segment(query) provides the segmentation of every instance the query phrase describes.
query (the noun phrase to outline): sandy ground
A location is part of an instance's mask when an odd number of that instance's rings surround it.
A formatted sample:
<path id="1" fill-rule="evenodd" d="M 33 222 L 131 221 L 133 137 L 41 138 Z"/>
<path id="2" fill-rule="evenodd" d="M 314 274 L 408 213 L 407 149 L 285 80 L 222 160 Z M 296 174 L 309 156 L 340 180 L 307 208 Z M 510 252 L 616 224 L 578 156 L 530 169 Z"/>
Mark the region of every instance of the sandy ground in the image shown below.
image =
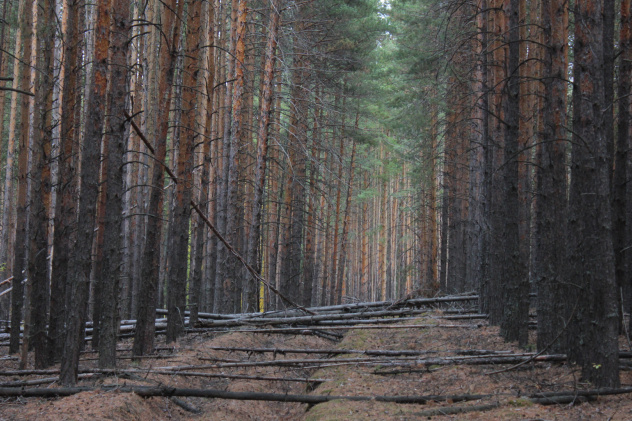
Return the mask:
<path id="1" fill-rule="evenodd" d="M 472 328 L 446 328 L 457 323 L 437 318 L 440 313 L 430 313 L 413 321 L 400 322 L 405 328 L 382 326 L 378 329 L 355 329 L 346 331 L 343 341 L 337 342 L 313 336 L 257 333 L 190 334 L 176 345 L 156 352 L 155 357 L 136 362 L 129 359 L 131 342 L 120 342 L 119 368 L 144 370 L 142 374 L 119 376 L 96 376 L 80 381 L 81 386 L 117 385 L 165 386 L 233 391 L 346 396 L 443 395 L 479 394 L 488 396 L 483 399 L 466 402 L 432 402 L 424 405 L 336 400 L 312 406 L 305 404 L 181 397 L 179 403 L 194 409 L 196 414 L 184 409 L 171 399 L 162 397 L 142 398 L 132 393 L 98 390 L 55 399 L 27 398 L 0 398 L 0 420 L 333 420 L 407 420 L 430 419 L 486 420 L 505 419 L 538 420 L 632 420 L 632 397 L 628 395 L 607 396 L 588 403 L 545 406 L 533 403 L 525 397 L 536 392 L 581 389 L 590 386 L 578 383 L 578 368 L 558 363 L 531 363 L 516 369 L 495 373 L 510 366 L 416 364 L 413 360 L 400 357 L 371 357 L 360 354 L 341 355 L 261 353 L 213 350 L 212 347 L 243 347 L 247 348 L 420 350 L 429 354 L 417 358 L 456 357 L 461 351 L 474 350 L 525 352 L 515 346 L 501 341 L 495 328 L 475 326 L 481 321 L 471 322 Z M 268 361 L 277 359 L 322 359 L 322 362 L 306 364 L 301 367 L 236 367 L 186 369 L 190 371 L 282 378 L 307 378 L 328 380 L 318 384 L 304 382 L 213 378 L 154 374 L 152 370 L 167 367 L 242 361 Z M 0 353 L 0 372 L 17 369 L 18 361 L 7 357 L 5 347 Z M 0 376 L 0 383 L 49 377 L 50 376 Z M 441 413 L 442 408 L 462 408 L 477 407 L 475 411 L 450 415 Z M 85 353 L 81 367 L 96 367 L 96 353 Z M 632 386 L 632 371 L 621 371 L 622 386 Z M 58 387 L 56 382 L 33 387 Z M 339 361 L 351 358 L 363 361 Z"/>

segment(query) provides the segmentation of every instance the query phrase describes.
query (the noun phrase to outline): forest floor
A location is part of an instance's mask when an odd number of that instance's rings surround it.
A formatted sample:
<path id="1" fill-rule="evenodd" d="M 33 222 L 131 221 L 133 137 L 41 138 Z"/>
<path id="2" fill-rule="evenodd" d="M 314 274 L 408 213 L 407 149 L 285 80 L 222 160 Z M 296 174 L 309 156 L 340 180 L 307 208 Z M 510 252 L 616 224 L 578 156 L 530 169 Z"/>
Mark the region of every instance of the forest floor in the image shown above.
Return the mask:
<path id="1" fill-rule="evenodd" d="M 309 406 L 309 404 L 186 397 L 175 398 L 159 397 L 143 398 L 133 393 L 97 390 L 84 392 L 62 398 L 0 398 L 0 420 L 310 420 L 406 420 L 429 419 L 489 420 L 494 419 L 549 420 L 632 420 L 632 400 L 629 394 L 601 397 L 585 403 L 542 405 L 534 403 L 526 397 L 536 392 L 585 389 L 590 387 L 578 382 L 578 368 L 559 362 L 532 362 L 511 370 L 512 364 L 451 364 L 449 358 L 476 358 L 476 353 L 494 354 L 492 351 L 525 352 L 514 345 L 502 342 L 497 330 L 478 320 L 457 324 L 464 327 L 455 327 L 454 321 L 437 318 L 442 313 L 434 311 L 411 320 L 377 328 L 349 329 L 340 342 L 314 336 L 242 332 L 189 334 L 173 348 L 159 342 L 160 350 L 154 357 L 133 363 L 130 358 L 131 340 L 121 341 L 119 369 L 136 369 L 137 373 L 114 376 L 97 375 L 81 380 L 81 386 L 168 386 L 180 388 L 211 389 L 238 392 L 351 396 L 487 395 L 481 399 L 464 402 L 447 401 L 422 404 L 404 404 L 387 402 L 336 400 Z M 218 350 L 213 347 L 270 348 L 282 349 L 409 350 L 424 351 L 428 354 L 414 357 L 394 356 L 381 357 L 359 354 L 268 353 Z M 182 370 L 208 373 L 283 378 L 311 378 L 312 382 L 277 380 L 229 379 L 153 373 L 162 367 L 193 366 Z M 232 362 L 285 360 L 307 360 L 299 365 L 230 367 L 224 365 Z M 6 347 L 0 353 L 0 373 L 17 369 L 18 361 L 6 356 Z M 53 377 L 49 376 L 0 376 L 1 387 L 11 382 Z M 81 367 L 96 367 L 96 353 L 84 353 Z M 632 386 L 632 371 L 621 371 L 622 386 Z M 56 388 L 57 384 L 52 382 L 37 387 Z M 200 367 L 218 363 L 219 368 Z M 464 409 L 473 411 L 450 414 Z"/>

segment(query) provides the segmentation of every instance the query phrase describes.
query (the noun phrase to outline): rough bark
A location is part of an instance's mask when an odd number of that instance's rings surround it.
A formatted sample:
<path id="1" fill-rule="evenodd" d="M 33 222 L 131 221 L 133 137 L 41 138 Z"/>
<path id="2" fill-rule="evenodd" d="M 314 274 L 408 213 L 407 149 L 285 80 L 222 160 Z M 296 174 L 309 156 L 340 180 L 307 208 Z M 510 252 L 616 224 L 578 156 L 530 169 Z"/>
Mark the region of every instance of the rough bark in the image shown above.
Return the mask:
<path id="1" fill-rule="evenodd" d="M 116 342 L 118 338 L 119 318 L 119 289 L 122 272 L 122 239 L 124 176 L 124 158 L 127 148 L 127 121 L 125 114 L 128 97 L 128 70 L 127 56 L 131 35 L 130 4 L 129 0 L 112 0 L 112 29 L 110 33 L 109 70 L 108 92 L 107 97 L 109 122 L 106 134 L 108 141 L 108 152 L 105 158 L 107 162 L 107 193 L 106 198 L 103 255 L 103 273 L 101 294 L 97 299 L 101 302 L 99 350 L 99 366 L 104 369 L 116 366 Z"/>
<path id="2" fill-rule="evenodd" d="M 211 145 L 213 141 L 213 108 L 215 104 L 215 97 L 214 89 L 216 70 L 214 53 L 209 51 L 206 57 L 207 62 L 205 66 L 206 76 L 206 109 L 202 111 L 209 114 L 204 130 L 204 136 L 202 152 L 202 172 L 200 176 L 200 190 L 197 202 L 201 204 L 209 203 L 210 177 L 210 168 L 212 160 L 211 151 Z M 193 326 L 197 320 L 198 313 L 202 305 L 205 294 L 202 289 L 204 253 L 206 240 L 206 228 L 202 220 L 198 216 L 196 228 L 194 261 L 191 278 L 190 307 L 191 314 L 190 322 Z M 215 21 L 214 10 L 211 4 L 208 9 L 204 32 L 207 32 L 205 45 L 213 45 L 215 37 Z"/>
<path id="3" fill-rule="evenodd" d="M 559 336 L 564 329 L 567 317 L 564 310 L 565 305 L 562 268 L 564 260 L 566 233 L 567 186 L 565 160 L 567 73 L 567 34 L 566 25 L 568 13 L 567 3 L 560 0 L 542 0 L 542 23 L 544 34 L 544 43 L 546 47 L 544 59 L 544 100 L 543 129 L 539 136 L 539 144 L 537 150 L 537 198 L 535 208 L 535 218 L 534 277 L 537 283 L 538 349 L 542 351 L 545 347 L 552 352 L 561 352 L 563 348 L 563 336 Z"/>
<path id="4" fill-rule="evenodd" d="M 529 285 L 527 263 L 521 250 L 520 231 L 520 217 L 521 213 L 520 192 L 519 149 L 520 85 L 519 71 L 520 63 L 519 49 L 520 43 L 519 14 L 520 2 L 525 0 L 507 0 L 505 4 L 508 15 L 508 49 L 507 72 L 508 78 L 505 88 L 504 102 L 505 108 L 504 121 L 506 125 L 504 140 L 503 189 L 503 203 L 504 229 L 503 244 L 504 264 L 502 268 L 503 277 L 502 284 L 503 310 L 501 322 L 501 335 L 508 341 L 517 341 L 522 347 L 528 343 L 528 333 Z"/>
<path id="5" fill-rule="evenodd" d="M 629 234 L 632 221 L 627 219 L 627 209 L 632 206 L 632 202 L 627 194 L 628 182 L 630 171 L 629 165 L 630 155 L 629 151 L 631 138 L 630 129 L 631 120 L 630 109 L 630 100 L 629 96 L 632 89 L 632 15 L 631 4 L 629 0 L 623 0 L 621 4 L 620 17 L 620 46 L 621 52 L 619 65 L 618 86 L 618 108 L 616 150 L 615 156 L 613 182 L 613 244 L 615 256 L 617 284 L 628 297 L 624 297 L 624 303 L 629 303 L 631 287 L 630 282 L 630 267 L 629 263 L 630 252 L 628 248 L 630 238 Z"/>
<path id="6" fill-rule="evenodd" d="M 604 112 L 609 112 L 609 104 L 605 103 L 603 40 L 604 34 L 602 12 L 604 4 L 601 0 L 579 0 L 575 5 L 574 79 L 573 98 L 573 145 L 571 159 L 571 177 L 568 221 L 566 282 L 576 286 L 578 302 L 572 328 L 573 337 L 569 338 L 567 352 L 571 360 L 578 362 L 582 367 L 582 377 L 598 387 L 617 387 L 619 383 L 618 344 L 618 298 L 614 269 L 614 257 L 611 233 L 612 223 L 610 193 L 611 160 L 604 117 Z"/>
<path id="7" fill-rule="evenodd" d="M 137 304 L 138 312 L 136 329 L 133 348 L 133 354 L 138 356 L 153 352 L 155 333 L 154 315 L 158 297 L 158 287 L 161 263 L 160 254 L 160 247 L 163 228 L 163 210 L 164 194 L 163 190 L 165 173 L 164 166 L 167 149 L 167 138 L 169 127 L 169 107 L 159 107 L 157 109 L 157 118 L 158 126 L 156 133 L 154 164 L 151 179 L 151 192 L 149 200 L 146 243 L 144 249 L 141 270 L 141 286 Z M 171 1 L 163 11 L 161 25 L 161 32 L 167 35 L 168 43 L 162 39 L 157 66 L 159 71 L 158 90 L 156 95 L 160 104 L 171 104 L 175 66 L 180 34 L 180 19 L 175 19 L 174 12 L 179 15 L 182 9 L 182 2 Z"/>
<path id="8" fill-rule="evenodd" d="M 76 214 L 76 199 L 75 160 L 73 156 L 73 148 L 76 141 L 75 132 L 77 123 L 75 109 L 78 105 L 77 87 L 80 68 L 77 64 L 79 56 L 80 42 L 79 19 L 79 1 L 73 0 L 67 0 L 65 7 L 67 29 L 65 34 L 66 44 L 64 56 L 64 91 L 61 115 L 61 133 L 59 161 L 59 178 L 55 208 L 55 234 L 53 242 L 53 260 L 51 278 L 51 294 L 49 328 L 49 334 L 51 342 L 51 354 L 49 358 L 51 362 L 61 360 L 65 334 L 64 336 L 66 282 L 68 275 L 68 261 L 70 256 L 75 226 Z"/>
<path id="9" fill-rule="evenodd" d="M 26 310 L 31 312 L 33 346 L 35 351 L 35 366 L 40 369 L 49 365 L 48 357 L 49 341 L 47 328 L 49 299 L 48 248 L 48 227 L 50 207 L 51 180 L 50 165 L 52 140 L 53 60 L 54 25 L 56 21 L 54 0 L 37 0 L 37 41 L 36 52 L 37 56 L 33 123 L 33 143 L 31 147 L 32 166 L 30 176 L 29 235 L 28 281 L 31 285 L 32 296 L 30 298 L 31 308 Z"/>
<path id="10" fill-rule="evenodd" d="M 169 278 L 167 304 L 168 311 L 167 342 L 173 342 L 184 333 L 184 313 L 186 305 L 187 270 L 189 243 L 189 226 L 191 214 L 190 202 L 192 197 L 193 181 L 192 175 L 194 164 L 193 150 L 198 131 L 195 126 L 196 120 L 196 82 L 199 71 L 197 58 L 199 53 L 201 0 L 190 0 L 188 7 L 188 13 L 183 82 L 182 103 L 182 127 L 179 135 L 177 172 L 178 180 L 175 193 L 175 205 L 173 213 L 173 220 L 169 228 L 169 239 L 171 259 Z"/>
<path id="11" fill-rule="evenodd" d="M 26 264 L 27 216 L 27 191 L 28 179 L 27 179 L 29 164 L 28 156 L 30 132 L 29 118 L 32 104 L 31 99 L 21 95 L 19 140 L 17 202 L 16 214 L 15 237 L 13 244 L 13 280 L 11 298 L 12 302 L 11 321 L 12 326 L 20 326 L 22 319 L 24 300 L 24 285 L 23 281 L 26 277 Z M 33 35 L 33 22 L 32 18 L 33 0 L 25 0 L 20 3 L 22 15 L 20 26 L 20 35 L 23 50 L 21 57 L 23 63 L 31 63 L 31 42 Z M 31 70 L 26 64 L 20 67 L 20 90 L 27 92 L 31 92 Z M 9 352 L 14 353 L 19 352 L 20 336 L 20 329 L 11 329 Z"/>
<path id="12" fill-rule="evenodd" d="M 261 228 L 263 208 L 263 198 L 266 178 L 268 151 L 269 128 L 271 121 L 273 97 L 273 90 L 274 72 L 276 60 L 276 49 L 281 18 L 281 13 L 279 9 L 280 0 L 273 0 L 270 12 L 270 20 L 267 30 L 268 32 L 265 51 L 265 62 L 261 84 L 261 96 L 259 112 L 259 123 L 257 135 L 257 152 L 253 201 L 253 209 L 248 244 L 248 263 L 253 267 L 261 271 L 258 264 L 261 234 Z M 249 296 L 256 290 L 256 286 L 250 278 L 244 285 L 245 304 L 250 301 Z M 247 306 L 243 311 L 248 311 Z"/>

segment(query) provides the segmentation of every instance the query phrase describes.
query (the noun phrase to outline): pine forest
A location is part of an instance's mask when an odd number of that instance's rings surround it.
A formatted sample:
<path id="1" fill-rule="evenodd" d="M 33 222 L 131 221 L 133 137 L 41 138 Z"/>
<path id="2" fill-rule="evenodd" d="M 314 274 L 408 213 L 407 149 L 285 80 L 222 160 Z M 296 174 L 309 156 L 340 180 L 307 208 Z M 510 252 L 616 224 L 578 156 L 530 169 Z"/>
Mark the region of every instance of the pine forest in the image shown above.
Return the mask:
<path id="1" fill-rule="evenodd" d="M 191 333 L 218 326 L 254 325 L 260 317 L 295 317 L 289 328 L 340 314 L 341 321 L 363 303 L 388 313 L 401 305 L 450 298 L 468 301 L 504 341 L 536 355 L 562 355 L 578 372 L 578 379 L 600 390 L 623 390 L 632 296 L 632 35 L 632 1 L 628 0 L 17 0 L 0 0 L 0 351 L 21 370 L 55 369 L 58 384 L 73 388 L 85 374 L 79 360 L 90 349 L 100 370 L 120 370 L 117 345 L 124 337 L 137 361 L 155 354 L 162 344 L 179 344 Z"/>

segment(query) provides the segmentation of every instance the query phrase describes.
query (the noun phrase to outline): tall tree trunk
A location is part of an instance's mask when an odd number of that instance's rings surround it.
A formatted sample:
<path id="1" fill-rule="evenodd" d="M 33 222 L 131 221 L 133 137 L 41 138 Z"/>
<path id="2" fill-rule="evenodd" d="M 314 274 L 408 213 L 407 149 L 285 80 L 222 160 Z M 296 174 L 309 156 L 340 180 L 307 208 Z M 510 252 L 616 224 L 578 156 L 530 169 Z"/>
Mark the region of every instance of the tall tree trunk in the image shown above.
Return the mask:
<path id="1" fill-rule="evenodd" d="M 108 278 L 102 278 L 102 294 L 98 299 L 102 302 L 100 318 L 99 367 L 107 368 L 116 366 L 116 343 L 118 338 L 119 320 L 119 292 L 122 264 L 122 236 L 124 177 L 123 166 L 127 143 L 125 109 L 128 98 L 128 68 L 127 55 L 131 35 L 130 6 L 129 0 L 112 0 L 112 29 L 110 33 L 109 72 L 109 82 L 107 98 L 109 122 L 106 134 L 108 138 L 107 169 L 107 194 L 106 198 L 103 255 L 103 272 Z"/>
<path id="2" fill-rule="evenodd" d="M 570 339 L 567 352 L 570 359 L 582 364 L 582 378 L 598 387 L 616 387 L 620 384 L 618 346 L 618 292 L 616 286 L 613 249 L 611 232 L 612 222 L 610 194 L 611 158 L 609 154 L 605 112 L 611 112 L 610 105 L 605 103 L 604 58 L 603 50 L 604 32 L 602 14 L 604 3 L 600 0 L 578 0 L 575 4 L 574 80 L 573 101 L 573 144 L 571 160 L 571 179 L 569 201 L 566 282 L 577 285 L 578 304 L 572 332 L 578 334 Z"/>
<path id="3" fill-rule="evenodd" d="M 537 197 L 535 209 L 535 218 L 534 277 L 537 283 L 538 349 L 553 352 L 562 352 L 564 341 L 561 335 L 565 327 L 567 317 L 564 310 L 566 302 L 562 280 L 563 275 L 562 271 L 566 238 L 567 182 L 565 159 L 567 76 L 567 29 L 568 3 L 562 0 L 542 0 L 542 25 L 544 33 L 545 56 L 544 61 L 544 104 L 543 123 L 537 150 Z"/>
<path id="4" fill-rule="evenodd" d="M 29 160 L 28 153 L 30 146 L 30 131 L 29 118 L 31 114 L 32 101 L 27 97 L 23 95 L 21 101 L 19 139 L 18 172 L 17 203 L 15 233 L 15 239 L 13 245 L 13 287 L 11 295 L 12 303 L 11 326 L 21 326 L 24 301 L 24 281 L 27 277 L 26 271 L 27 211 L 27 193 Z M 22 50 L 21 60 L 23 64 L 20 68 L 20 90 L 29 93 L 32 89 L 31 69 L 27 64 L 31 63 L 33 28 L 33 0 L 22 0 L 20 6 L 22 19 L 20 25 L 20 37 L 22 41 Z M 11 329 L 9 353 L 18 353 L 20 344 L 20 329 Z"/>
<path id="5" fill-rule="evenodd" d="M 504 157 L 503 176 L 504 182 L 503 201 L 505 232 L 502 251 L 505 257 L 505 263 L 503 267 L 503 313 L 501 323 L 501 335 L 508 341 L 518 341 L 521 346 L 525 346 L 528 342 L 528 332 L 529 288 L 527 264 L 521 251 L 520 234 L 520 198 L 519 155 L 520 81 L 519 76 L 520 58 L 519 51 L 520 39 L 519 18 L 520 2 L 525 0 L 507 0 L 505 4 L 509 17 L 507 21 L 509 52 L 507 63 L 507 74 L 509 78 L 505 87 L 505 113 L 504 120 L 506 125 L 504 143 Z"/>
<path id="6" fill-rule="evenodd" d="M 217 227 L 220 233 L 232 242 L 227 230 L 229 208 L 228 187 L 230 171 L 230 163 L 232 123 L 233 93 L 234 75 L 237 38 L 237 13 L 239 0 L 232 0 L 229 37 L 222 37 L 224 49 L 229 48 L 229 57 L 225 58 L 225 88 L 223 110 L 222 160 L 220 181 L 217 186 Z M 232 259 L 223 243 L 217 239 L 217 267 L 215 283 L 215 309 L 219 312 L 234 312 L 234 296 L 229 271 Z M 233 156 L 236 156 L 237 144 L 233 150 Z M 227 31 L 225 23 L 223 29 L 224 35 Z M 228 40 L 230 45 L 225 45 Z"/>
<path id="7" fill-rule="evenodd" d="M 299 47 L 299 35 L 302 31 L 302 22 L 298 22 L 296 29 L 293 70 L 293 74 L 288 134 L 289 162 L 289 174 L 290 180 L 288 188 L 289 196 L 289 224 L 286 234 L 286 253 L 284 257 L 281 275 L 281 290 L 291 301 L 298 302 L 300 298 L 300 283 L 302 279 L 303 249 L 303 238 L 305 218 L 305 194 L 306 164 L 305 154 L 306 144 L 306 110 L 307 69 L 309 65 L 303 51 Z"/>
<path id="8" fill-rule="evenodd" d="M 215 66 L 215 55 L 211 50 L 205 57 L 206 88 L 205 109 L 200 112 L 205 113 L 209 116 L 204 127 L 204 136 L 202 152 L 202 173 L 200 177 L 200 190 L 197 202 L 205 205 L 209 202 L 208 198 L 209 194 L 211 157 L 211 144 L 213 143 L 212 110 L 215 104 L 214 88 L 216 71 Z M 203 264 L 206 235 L 208 229 L 199 217 L 196 227 L 194 261 L 191 277 L 190 286 L 190 325 L 194 327 L 198 318 L 198 314 L 203 298 L 202 284 L 203 280 Z M 214 21 L 214 10 L 212 5 L 203 5 L 205 18 L 203 30 L 206 34 L 205 45 L 213 45 L 215 32 Z"/>
<path id="9" fill-rule="evenodd" d="M 349 170 L 348 185 L 346 199 L 345 213 L 343 219 L 343 225 L 340 249 L 340 259 L 338 272 L 335 289 L 337 303 L 342 303 L 343 291 L 343 284 L 345 280 L 345 270 L 347 258 L 347 252 L 348 234 L 350 222 L 351 204 L 351 199 L 353 192 L 353 184 L 355 168 L 356 142 L 352 140 L 352 149 Z M 358 127 L 359 114 L 356 118 L 356 130 Z"/>
<path id="10" fill-rule="evenodd" d="M 65 320 L 66 331 L 61 367 L 60 380 L 62 384 L 67 386 L 74 385 L 77 380 L 80 351 L 84 342 L 84 327 L 87 314 L 85 307 L 76 305 L 88 301 L 89 293 L 90 274 L 92 267 L 92 254 L 85 251 L 92 250 L 98 195 L 100 150 L 103 134 L 106 94 L 107 54 L 109 47 L 110 1 L 99 2 L 95 30 L 96 38 L 93 69 L 90 78 L 90 94 L 88 98 L 89 105 L 87 118 L 92 124 L 86 124 L 81 151 L 81 193 L 79 197 L 77 231 L 76 240 L 71 253 L 68 268 L 67 295 L 68 299 Z"/>
<path id="11" fill-rule="evenodd" d="M 240 175 L 239 150 L 242 139 L 242 122 L 244 107 L 244 84 L 246 21 L 247 15 L 246 0 L 238 0 L 232 4 L 237 7 L 235 22 L 235 51 L 234 80 L 232 90 L 231 110 L 232 118 L 230 132 L 230 141 L 228 157 L 227 213 L 226 218 L 226 232 L 227 240 L 237 248 L 240 239 L 239 232 L 240 219 L 239 180 Z M 231 286 L 225 292 L 234 294 L 234 300 L 232 311 L 242 311 L 242 281 L 240 277 L 241 271 L 234 256 L 229 256 L 227 260 L 227 273 L 226 284 Z"/>
<path id="12" fill-rule="evenodd" d="M 268 153 L 268 136 L 272 110 L 274 72 L 276 60 L 276 50 L 281 17 L 279 6 L 279 0 L 273 0 L 270 12 L 270 21 L 267 29 L 268 33 L 265 52 L 265 63 L 261 80 L 261 95 L 259 113 L 259 125 L 257 135 L 257 150 L 252 217 L 247 249 L 248 253 L 248 262 L 254 268 L 262 269 L 258 267 L 261 230 L 263 203 L 263 198 L 266 176 Z M 248 277 L 243 289 L 246 304 L 251 301 L 250 295 L 256 290 L 254 281 Z"/>
<path id="13" fill-rule="evenodd" d="M 53 52 L 55 20 L 55 0 L 38 0 L 37 33 L 37 72 L 35 84 L 35 91 L 33 123 L 33 142 L 31 150 L 32 158 L 29 217 L 29 236 L 28 281 L 32 286 L 30 299 L 31 309 L 27 309 L 31 314 L 33 347 L 35 351 L 35 366 L 40 369 L 49 365 L 48 357 L 49 341 L 47 328 L 49 301 L 50 296 L 48 270 L 48 228 L 50 212 L 51 175 L 50 168 L 53 123 L 52 118 L 53 83 Z"/>
<path id="14" fill-rule="evenodd" d="M 66 280 L 68 276 L 68 264 L 74 232 L 76 215 L 76 199 L 75 160 L 73 156 L 73 148 L 76 141 L 75 129 L 77 125 L 75 108 L 79 105 L 77 94 L 80 68 L 77 64 L 79 56 L 80 43 L 79 18 L 79 2 L 74 0 L 66 0 L 65 8 L 67 29 L 65 34 L 66 44 L 64 58 L 64 91 L 61 116 L 61 135 L 59 161 L 59 182 L 55 213 L 55 231 L 53 246 L 53 260 L 51 278 L 51 294 L 49 328 L 49 334 L 51 342 L 51 354 L 49 358 L 51 363 L 61 359 L 64 341 L 64 337 Z"/>
<path id="15" fill-rule="evenodd" d="M 147 228 L 147 233 L 141 268 L 141 285 L 137 303 L 138 313 L 133 348 L 133 355 L 144 355 L 153 352 L 155 335 L 155 311 L 158 299 L 158 287 L 160 275 L 161 259 L 161 241 L 163 229 L 164 183 L 164 168 L 167 149 L 167 137 L 169 129 L 169 107 L 158 107 L 157 116 L 158 127 L 156 131 L 155 156 L 151 179 L 151 194 L 149 200 Z M 156 96 L 160 104 L 171 104 L 172 100 L 173 86 L 177 53 L 179 46 L 181 20 L 176 18 L 182 11 L 182 2 L 172 0 L 165 5 L 161 17 L 161 30 L 156 35 L 161 41 L 157 65 L 159 74 L 158 79 Z M 166 34 L 167 43 L 162 37 L 161 33 Z"/>
<path id="16" fill-rule="evenodd" d="M 631 267 L 629 263 L 631 253 L 628 248 L 630 241 L 629 233 L 632 220 L 627 220 L 627 210 L 632 204 L 632 200 L 627 196 L 628 180 L 630 173 L 629 167 L 631 138 L 630 127 L 632 122 L 629 96 L 632 89 L 632 12 L 630 0 L 622 0 L 620 15 L 620 47 L 621 51 L 618 82 L 618 104 L 617 139 L 613 181 L 613 241 L 615 256 L 617 285 L 626 293 L 629 306 L 632 286 L 630 282 L 630 273 Z"/>
<path id="17" fill-rule="evenodd" d="M 168 290 L 167 342 L 173 342 L 184 333 L 184 316 L 186 308 L 187 270 L 188 257 L 191 208 L 190 204 L 192 196 L 193 185 L 193 179 L 192 175 L 194 164 L 193 150 L 198 131 L 196 124 L 196 90 L 198 70 L 198 60 L 200 37 L 200 26 L 201 0 L 190 0 L 188 10 L 187 30 L 184 65 L 182 104 L 183 115 L 178 148 L 178 159 L 177 172 L 178 182 L 176 187 L 174 212 L 169 234 L 170 253 L 172 258 L 170 266 Z"/>
<path id="18" fill-rule="evenodd" d="M 491 178 L 489 182 L 489 212 L 490 218 L 489 251 L 486 276 L 487 282 L 483 292 L 487 292 L 484 299 L 488 304 L 490 323 L 498 326 L 501 322 L 503 310 L 502 304 L 502 285 L 505 253 L 503 244 L 505 224 L 503 218 L 503 194 L 504 184 L 500 169 L 503 162 L 503 147 L 506 129 L 503 124 L 504 116 L 502 93 L 506 82 L 505 63 L 507 52 L 507 46 L 503 38 L 505 31 L 505 12 L 503 8 L 503 0 L 491 0 L 489 4 L 490 18 L 490 28 L 488 32 L 490 36 L 489 50 L 491 51 L 490 74 L 490 113 L 493 117 L 490 121 L 490 147 L 488 148 L 489 158 L 486 160 Z"/>
<path id="19" fill-rule="evenodd" d="M 477 4 L 477 36 L 478 46 L 476 50 L 476 69 L 474 87 L 475 100 L 473 110 L 473 125 L 470 135 L 470 154 L 469 158 L 470 178 L 470 211 L 468 215 L 469 227 L 467 265 L 467 274 L 471 279 L 474 287 L 479 290 L 484 282 L 483 275 L 484 271 L 483 262 L 485 252 L 484 248 L 485 244 L 484 237 L 487 224 L 484 208 L 486 197 L 485 163 L 488 137 L 488 130 L 487 109 L 488 105 L 487 82 L 487 62 L 486 58 L 487 40 L 486 28 L 487 0 L 479 0 Z"/>

